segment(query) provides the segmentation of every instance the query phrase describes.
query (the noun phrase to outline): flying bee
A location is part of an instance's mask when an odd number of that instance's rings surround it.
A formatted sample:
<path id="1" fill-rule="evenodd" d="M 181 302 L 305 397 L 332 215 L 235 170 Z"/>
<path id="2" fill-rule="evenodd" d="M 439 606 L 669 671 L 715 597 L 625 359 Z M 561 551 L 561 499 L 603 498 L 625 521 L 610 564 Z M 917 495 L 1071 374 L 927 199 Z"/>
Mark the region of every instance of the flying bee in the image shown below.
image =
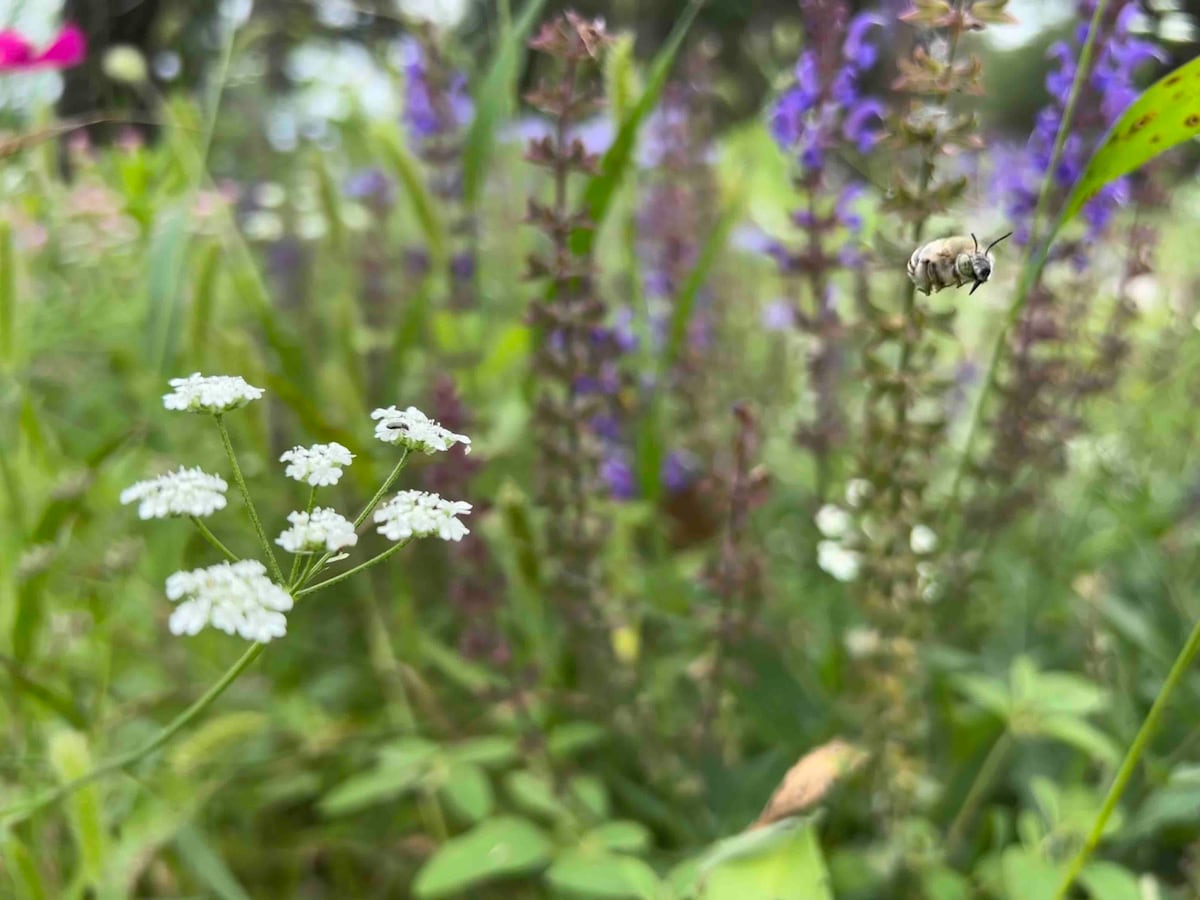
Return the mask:
<path id="1" fill-rule="evenodd" d="M 1013 233 L 1009 232 L 994 241 L 981 251 L 976 236 L 953 236 L 930 241 L 917 248 L 912 254 L 907 265 L 907 274 L 918 290 L 927 295 L 949 287 L 960 287 L 968 283 L 973 283 L 970 295 L 982 284 L 989 280 L 995 263 L 991 249 Z"/>

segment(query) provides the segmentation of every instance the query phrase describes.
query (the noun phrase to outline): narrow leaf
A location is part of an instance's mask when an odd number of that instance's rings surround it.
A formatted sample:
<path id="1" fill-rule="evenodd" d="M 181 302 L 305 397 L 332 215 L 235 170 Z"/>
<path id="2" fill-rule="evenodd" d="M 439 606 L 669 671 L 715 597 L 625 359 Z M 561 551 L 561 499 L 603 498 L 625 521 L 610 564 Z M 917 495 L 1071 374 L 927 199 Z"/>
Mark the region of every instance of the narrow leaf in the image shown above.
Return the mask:
<path id="1" fill-rule="evenodd" d="M 373 133 L 374 142 L 382 153 L 383 158 L 404 188 L 424 235 L 435 272 L 444 270 L 447 244 L 445 229 L 436 204 L 428 189 L 419 164 L 402 142 L 400 133 L 394 128 L 376 127 Z"/>

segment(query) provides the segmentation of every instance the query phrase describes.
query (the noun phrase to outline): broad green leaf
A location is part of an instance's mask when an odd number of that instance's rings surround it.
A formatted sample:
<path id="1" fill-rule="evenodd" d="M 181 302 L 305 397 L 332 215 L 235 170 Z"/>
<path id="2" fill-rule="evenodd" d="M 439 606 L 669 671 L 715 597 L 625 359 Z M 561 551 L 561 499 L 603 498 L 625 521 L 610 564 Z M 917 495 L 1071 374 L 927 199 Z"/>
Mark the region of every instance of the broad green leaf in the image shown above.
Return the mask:
<path id="1" fill-rule="evenodd" d="M 976 704 L 996 715 L 1007 722 L 1012 712 L 1012 701 L 1008 688 L 1004 683 L 987 676 L 965 673 L 953 677 L 951 683 Z"/>
<path id="2" fill-rule="evenodd" d="M 398 128 L 378 126 L 372 131 L 373 141 L 380 151 L 385 162 L 398 179 L 408 197 L 423 232 L 430 254 L 434 271 L 442 271 L 445 265 L 447 244 L 445 228 L 437 204 L 428 189 L 419 164 L 403 143 Z"/>
<path id="3" fill-rule="evenodd" d="M 198 829 L 192 826 L 185 826 L 175 836 L 174 845 L 181 862 L 212 895 L 220 900 L 250 900 L 250 896 L 242 887 L 227 866 Z"/>
<path id="4" fill-rule="evenodd" d="M 413 884 L 414 895 L 420 898 L 458 896 L 469 887 L 543 867 L 551 858 L 553 844 L 541 829 L 524 819 L 513 817 L 500 817 L 482 823 L 470 831 L 445 843 L 419 870 Z"/>
<path id="5" fill-rule="evenodd" d="M 494 798 L 491 785 L 485 773 L 479 766 L 467 763 L 457 763 L 449 767 L 440 789 L 449 804 L 467 820 L 471 822 L 478 822 L 491 813 L 494 803 Z"/>
<path id="6" fill-rule="evenodd" d="M 513 736 L 493 735 L 464 741 L 444 750 L 444 756 L 453 762 L 474 764 L 486 767 L 502 766 L 517 759 L 519 754 L 518 741 Z"/>
<path id="7" fill-rule="evenodd" d="M 561 800 L 556 796 L 552 785 L 546 778 L 524 770 L 509 773 L 504 783 L 507 792 L 515 803 L 526 812 L 543 817 L 552 821 L 569 817 L 569 812 Z"/>
<path id="8" fill-rule="evenodd" d="M 74 839 L 86 880 L 93 886 L 100 885 L 107 852 L 107 835 L 101 817 L 101 804 L 97 786 L 93 782 L 75 791 L 66 799 L 71 833 Z M 49 742 L 49 755 L 51 763 L 62 784 L 84 776 L 92 767 L 90 750 L 85 736 L 81 732 L 63 731 L 54 735 Z"/>
<path id="9" fill-rule="evenodd" d="M 1060 869 L 1045 861 L 1031 851 L 1021 847 L 1008 847 L 1001 857 L 1002 896 L 1007 900 L 1052 900 L 1062 875 Z"/>
<path id="10" fill-rule="evenodd" d="M 2 839 L 5 875 L 0 877 L 9 881 L 15 893 L 16 900 L 46 900 L 49 896 L 45 888 L 42 878 L 32 854 L 13 832 L 5 832 Z"/>
<path id="11" fill-rule="evenodd" d="M 1079 880 L 1093 900 L 1141 900 L 1143 895 L 1135 875 L 1125 868 L 1115 863 L 1103 861 L 1095 861 L 1086 866 L 1079 875 Z"/>
<path id="12" fill-rule="evenodd" d="M 1200 56 L 1164 77 L 1144 91 L 1112 127 L 1092 157 L 1068 198 L 1059 219 L 1059 227 L 1067 222 L 1106 185 L 1143 165 L 1161 153 L 1200 134 Z"/>
<path id="13" fill-rule="evenodd" d="M 378 751 L 381 764 L 396 768 L 405 767 L 420 767 L 432 760 L 439 750 L 439 746 L 431 741 L 418 737 L 405 737 L 380 746 Z"/>
<path id="14" fill-rule="evenodd" d="M 594 723 L 581 721 L 565 723 L 552 728 L 547 739 L 547 750 L 553 756 L 559 758 L 569 757 L 588 747 L 595 745 L 607 737 L 607 730 Z"/>
<path id="15" fill-rule="evenodd" d="M 423 780 L 427 773 L 422 760 L 402 761 L 384 761 L 375 769 L 349 778 L 329 791 L 317 804 L 325 816 L 336 816 L 349 814 L 371 805 L 393 799 L 414 788 Z"/>
<path id="16" fill-rule="evenodd" d="M 634 51 L 635 43 L 634 34 L 624 33 L 617 36 L 605 54 L 604 67 L 605 96 L 610 113 L 616 122 L 623 121 L 628 115 L 638 90 Z"/>
<path id="17" fill-rule="evenodd" d="M 652 63 L 647 86 L 620 126 L 614 141 L 601 160 L 600 170 L 588 183 L 585 193 L 585 203 L 591 219 L 597 229 L 603 223 L 618 189 L 635 158 L 635 151 L 640 130 L 646 119 L 656 106 L 665 87 L 673 62 L 694 20 L 703 4 L 698 0 L 692 0 L 685 9 Z M 594 241 L 595 229 L 580 229 L 573 234 L 571 242 L 574 253 L 588 254 Z"/>
<path id="18" fill-rule="evenodd" d="M 609 813 L 609 800 L 608 793 L 603 781 L 596 776 L 584 774 L 572 778 L 569 783 L 569 788 L 576 801 L 581 804 L 598 819 L 604 819 Z"/>
<path id="19" fill-rule="evenodd" d="M 724 841 L 716 846 L 704 865 L 699 896 L 702 900 L 743 900 L 750 897 L 761 897 L 776 900 L 833 900 L 830 879 L 818 839 L 815 817 L 787 819 Z"/>
<path id="20" fill-rule="evenodd" d="M 596 843 L 611 851 L 641 852 L 650 845 L 651 836 L 649 830 L 639 822 L 627 820 L 619 820 L 605 823 L 594 828 L 584 836 L 584 843 Z"/>
<path id="21" fill-rule="evenodd" d="M 546 880 L 556 887 L 586 897 L 609 898 L 654 898 L 659 889 L 661 882 L 654 870 L 645 862 L 637 858 L 606 853 L 591 853 L 580 850 L 567 850 L 559 856 L 546 872 Z"/>
<path id="22" fill-rule="evenodd" d="M 1042 719 L 1036 724 L 1037 732 L 1044 736 L 1054 738 L 1080 750 L 1096 760 L 1112 766 L 1117 764 L 1121 756 L 1120 750 L 1110 738 L 1093 725 L 1077 717 L 1066 715 L 1057 715 Z"/>
<path id="23" fill-rule="evenodd" d="M 1076 675 L 1064 672 L 1043 672 L 1036 676 L 1031 705 L 1041 712 L 1062 713 L 1084 716 L 1103 708 L 1106 702 L 1107 692 L 1086 679 Z"/>
<path id="24" fill-rule="evenodd" d="M 519 19 L 512 23 L 508 23 L 498 40 L 492 61 L 473 94 L 476 99 L 475 113 L 466 135 L 463 151 L 463 186 L 464 200 L 468 207 L 475 208 L 486 178 L 498 127 L 509 115 L 514 107 L 518 80 L 524 61 L 526 49 L 526 38 L 541 13 L 546 0 L 527 0 Z"/>

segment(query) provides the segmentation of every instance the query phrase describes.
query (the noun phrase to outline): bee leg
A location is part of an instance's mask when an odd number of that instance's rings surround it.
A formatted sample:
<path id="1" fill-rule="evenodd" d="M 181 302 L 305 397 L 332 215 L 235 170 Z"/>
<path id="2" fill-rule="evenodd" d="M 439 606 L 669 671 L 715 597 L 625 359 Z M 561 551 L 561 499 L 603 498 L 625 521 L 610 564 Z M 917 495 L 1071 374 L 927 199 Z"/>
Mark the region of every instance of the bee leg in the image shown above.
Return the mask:
<path id="1" fill-rule="evenodd" d="M 936 267 L 928 260 L 923 261 L 924 271 L 924 279 L 927 286 L 924 292 L 928 297 L 932 292 L 932 287 L 936 285 L 940 288 L 939 284 L 936 277 Z"/>

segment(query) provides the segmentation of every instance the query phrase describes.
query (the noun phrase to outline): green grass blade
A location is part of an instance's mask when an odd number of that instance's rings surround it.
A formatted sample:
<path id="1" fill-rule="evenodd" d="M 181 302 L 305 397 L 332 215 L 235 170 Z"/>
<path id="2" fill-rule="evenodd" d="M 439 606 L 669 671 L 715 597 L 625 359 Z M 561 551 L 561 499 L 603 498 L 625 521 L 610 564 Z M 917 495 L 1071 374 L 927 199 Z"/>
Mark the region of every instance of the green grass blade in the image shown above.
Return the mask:
<path id="1" fill-rule="evenodd" d="M 419 163 L 404 144 L 398 131 L 394 128 L 376 127 L 373 132 L 373 139 L 387 165 L 403 186 L 422 230 L 428 247 L 434 272 L 444 271 L 446 260 L 447 244 L 446 231 L 435 201 L 428 189 Z"/>
<path id="2" fill-rule="evenodd" d="M 699 253 L 696 262 L 676 296 L 669 327 L 667 344 L 660 362 L 662 372 L 666 373 L 678 358 L 699 292 L 707 281 L 715 263 L 726 244 L 730 233 L 741 214 L 740 203 L 730 203 L 715 223 Z"/>
<path id="3" fill-rule="evenodd" d="M 1140 167 L 1158 155 L 1200 134 L 1200 56 L 1148 87 L 1112 127 L 1075 185 L 1060 215 L 1059 227 L 1067 222 L 1106 185 Z"/>
<path id="4" fill-rule="evenodd" d="M 526 38 L 544 7 L 546 0 L 528 0 L 517 22 L 504 21 L 495 53 L 476 94 L 477 100 L 475 115 L 467 132 L 463 154 L 463 179 L 464 201 L 469 209 L 475 208 L 486 177 L 499 124 L 507 119 L 514 107 L 518 79 L 524 62 Z"/>
<path id="5" fill-rule="evenodd" d="M 12 364 L 15 342 L 16 308 L 16 284 L 15 261 L 12 230 L 8 222 L 0 222 L 0 369 L 8 368 Z"/>
<path id="6" fill-rule="evenodd" d="M 658 102 L 665 87 L 673 63 L 702 5 L 702 0 L 693 0 L 683 12 L 652 64 L 646 88 L 621 124 L 614 142 L 601 160 L 600 171 L 588 182 L 584 202 L 597 229 L 609 211 L 620 184 L 634 162 L 638 135 L 643 124 Z M 572 249 L 579 254 L 590 252 L 595 236 L 595 229 L 581 229 L 572 234 Z"/>
<path id="7" fill-rule="evenodd" d="M 190 353 L 193 366 L 203 369 L 207 354 L 212 320 L 214 313 L 217 278 L 222 262 L 222 254 L 218 244 L 209 244 L 202 251 L 198 265 L 192 297 L 192 312 L 190 330 Z"/>

